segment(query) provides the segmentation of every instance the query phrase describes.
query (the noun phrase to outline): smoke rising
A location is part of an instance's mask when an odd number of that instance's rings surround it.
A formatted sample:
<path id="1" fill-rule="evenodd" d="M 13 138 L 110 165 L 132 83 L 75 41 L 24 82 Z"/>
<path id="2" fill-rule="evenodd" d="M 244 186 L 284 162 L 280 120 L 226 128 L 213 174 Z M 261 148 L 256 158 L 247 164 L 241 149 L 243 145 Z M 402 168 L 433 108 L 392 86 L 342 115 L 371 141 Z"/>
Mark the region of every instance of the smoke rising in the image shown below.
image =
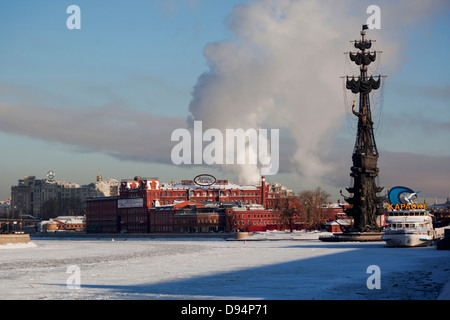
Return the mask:
<path id="1" fill-rule="evenodd" d="M 260 1 L 245 5 L 236 6 L 226 21 L 236 39 L 206 45 L 205 56 L 209 64 L 210 70 L 199 77 L 193 93 L 193 99 L 189 107 L 190 115 L 189 121 L 202 120 L 205 127 L 222 128 L 280 128 L 289 137 L 293 138 L 294 145 L 280 145 L 283 154 L 291 153 L 289 161 L 291 168 L 284 168 L 285 172 L 289 169 L 309 178 L 316 179 L 331 172 L 333 165 L 324 161 L 321 156 L 333 131 L 337 129 L 339 121 L 345 111 L 335 97 L 342 97 L 339 78 L 342 68 L 342 35 L 336 31 L 338 23 L 334 18 L 334 6 L 324 6 L 316 2 L 280 1 Z M 259 180 L 259 172 L 256 166 L 233 167 L 224 165 L 223 170 L 236 172 L 243 183 L 253 183 Z"/>
<path id="2" fill-rule="evenodd" d="M 334 135 L 340 127 L 345 113 L 342 96 L 342 84 L 339 77 L 343 75 L 345 59 L 343 52 L 351 50 L 349 40 L 359 38 L 359 32 L 369 16 L 366 12 L 369 2 L 360 1 L 317 1 L 263 0 L 235 6 L 225 22 L 235 38 L 209 44 L 205 47 L 204 54 L 210 69 L 200 76 L 193 92 L 193 98 L 189 107 L 188 123 L 192 124 L 194 120 L 202 120 L 205 128 L 280 128 L 290 142 L 288 146 L 281 142 L 280 153 L 290 159 L 279 159 L 285 166 L 280 168 L 280 172 L 294 173 L 312 182 L 318 183 L 322 178 L 333 174 L 336 166 L 329 151 L 335 142 Z M 382 9 L 382 28 L 390 28 L 385 32 L 368 30 L 368 36 L 373 36 L 392 50 L 383 61 L 387 69 L 396 67 L 402 46 L 402 38 L 405 26 L 409 26 L 439 7 L 438 2 L 420 3 L 420 10 L 414 10 L 412 2 L 399 1 L 394 4 L 387 2 L 380 2 Z M 259 169 L 255 166 L 228 166 L 222 169 L 237 174 L 242 183 L 253 183 L 259 180 Z M 344 152 L 351 152 L 351 145 Z"/>

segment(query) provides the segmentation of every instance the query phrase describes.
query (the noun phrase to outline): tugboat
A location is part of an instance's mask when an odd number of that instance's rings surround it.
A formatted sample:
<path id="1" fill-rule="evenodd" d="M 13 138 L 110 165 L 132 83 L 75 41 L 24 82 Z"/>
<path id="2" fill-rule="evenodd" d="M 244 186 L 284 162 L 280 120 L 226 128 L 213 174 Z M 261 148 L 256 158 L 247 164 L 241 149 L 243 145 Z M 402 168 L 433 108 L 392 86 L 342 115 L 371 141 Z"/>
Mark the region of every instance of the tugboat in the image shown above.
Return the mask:
<path id="1" fill-rule="evenodd" d="M 386 221 L 389 225 L 385 228 L 382 240 L 386 241 L 387 247 L 410 247 L 429 246 L 439 237 L 433 227 L 432 215 L 428 209 L 426 204 L 415 203 L 412 199 L 417 198 L 417 193 L 408 188 L 399 186 L 392 188 L 389 192 L 389 206 L 386 215 Z"/>

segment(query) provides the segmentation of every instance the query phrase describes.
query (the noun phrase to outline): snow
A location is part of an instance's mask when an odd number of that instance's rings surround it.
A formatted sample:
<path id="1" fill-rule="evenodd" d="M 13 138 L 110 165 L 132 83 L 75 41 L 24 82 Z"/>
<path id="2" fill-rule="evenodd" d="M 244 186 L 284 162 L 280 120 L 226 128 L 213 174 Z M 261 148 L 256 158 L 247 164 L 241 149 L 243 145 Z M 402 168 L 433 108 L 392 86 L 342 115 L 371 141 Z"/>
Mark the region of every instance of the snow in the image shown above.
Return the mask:
<path id="1" fill-rule="evenodd" d="M 384 242 L 322 242 L 317 240 L 320 233 L 300 233 L 268 232 L 256 234 L 240 241 L 228 241 L 221 239 L 132 239 L 128 238 L 102 239 L 32 239 L 31 244 L 0 246 L 0 265 L 1 275 L 0 300 L 10 300 L 49 299 L 54 300 L 67 299 L 98 300 L 105 299 L 138 300 L 151 299 L 213 299 L 222 300 L 271 299 L 275 300 L 346 299 L 368 300 L 377 299 L 450 299 L 450 251 L 438 250 L 434 247 L 416 248 L 387 248 Z M 372 265 L 380 266 L 380 289 L 369 289 L 367 285 L 368 278 L 373 275 L 366 270 Z M 67 273 L 71 266 L 79 267 L 80 289 L 74 289 L 66 284 L 73 273 Z"/>
<path id="2" fill-rule="evenodd" d="M 286 231 L 282 231 L 274 230 L 275 231 L 255 232 L 251 236 L 246 238 L 245 240 L 302 240 L 317 240 L 323 236 L 331 236 L 335 233 L 328 232 L 318 231 L 307 232 L 303 230 L 299 231 L 293 230 L 293 232 Z"/>
<path id="3" fill-rule="evenodd" d="M 36 244 L 32 242 L 27 242 L 29 243 L 16 243 L 0 244 L 0 250 L 5 249 L 10 249 L 27 248 L 31 248 L 36 247 Z"/>

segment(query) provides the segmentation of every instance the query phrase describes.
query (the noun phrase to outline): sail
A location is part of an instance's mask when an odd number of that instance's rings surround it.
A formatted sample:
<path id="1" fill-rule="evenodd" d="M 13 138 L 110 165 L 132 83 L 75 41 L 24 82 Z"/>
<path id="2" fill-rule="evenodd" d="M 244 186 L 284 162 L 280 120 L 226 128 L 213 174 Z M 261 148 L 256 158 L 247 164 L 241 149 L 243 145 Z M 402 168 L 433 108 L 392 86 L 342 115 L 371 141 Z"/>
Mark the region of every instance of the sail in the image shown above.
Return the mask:
<path id="1" fill-rule="evenodd" d="M 376 52 L 373 52 L 373 54 L 367 53 L 366 54 L 358 52 L 357 54 L 353 54 L 351 51 L 349 54 L 351 61 L 354 61 L 357 65 L 361 65 L 362 64 L 367 66 L 371 64 L 370 63 L 375 61 L 376 57 Z"/>
<path id="2" fill-rule="evenodd" d="M 359 93 L 363 94 L 367 94 L 371 92 L 373 90 L 377 90 L 380 86 L 381 82 L 381 78 L 379 75 L 378 80 L 375 80 L 372 75 L 368 80 L 362 80 L 359 76 L 356 80 L 353 76 L 351 80 L 347 75 L 346 87 L 349 91 L 350 90 L 355 94 Z"/>
<path id="3" fill-rule="evenodd" d="M 363 41 L 355 41 L 354 45 L 355 47 L 356 48 L 362 51 L 367 50 L 365 49 L 370 49 L 372 45 L 372 41 L 370 40 L 367 40 Z"/>

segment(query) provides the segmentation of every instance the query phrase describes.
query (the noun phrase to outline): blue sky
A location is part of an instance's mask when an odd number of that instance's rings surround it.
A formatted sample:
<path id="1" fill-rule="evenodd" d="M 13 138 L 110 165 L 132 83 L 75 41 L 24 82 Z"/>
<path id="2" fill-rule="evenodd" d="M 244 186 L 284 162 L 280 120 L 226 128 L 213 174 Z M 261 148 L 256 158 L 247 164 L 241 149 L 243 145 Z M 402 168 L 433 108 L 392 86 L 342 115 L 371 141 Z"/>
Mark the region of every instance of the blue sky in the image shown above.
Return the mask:
<path id="1" fill-rule="evenodd" d="M 177 128 L 186 126 L 186 118 L 191 115 L 212 125 L 222 121 L 227 124 L 265 114 L 257 124 L 281 127 L 285 135 L 295 140 L 294 144 L 285 143 L 280 175 L 268 177 L 270 182 L 279 181 L 296 191 L 320 186 L 330 192 L 335 201 L 339 190 L 348 187 L 354 137 L 347 127 L 354 120 L 345 112 L 340 77 L 345 71 L 345 56 L 341 53 L 349 49 L 349 41 L 358 37 L 360 25 L 369 17 L 365 10 L 372 3 L 381 7 L 382 29 L 368 32 L 370 36 L 377 39 L 377 50 L 382 50 L 381 71 L 386 74 L 381 126 L 376 134 L 380 155 L 380 184 L 387 188 L 402 184 L 420 191 L 429 202 L 450 196 L 450 112 L 449 49 L 450 14 L 449 5 L 442 1 L 334 1 L 294 1 L 284 0 L 237 1 L 175 0 L 167 1 L 135 0 L 131 1 L 81 0 L 18 1 L 7 0 L 0 3 L 0 139 L 3 149 L 0 165 L 0 199 L 8 199 L 11 186 L 26 174 L 44 178 L 48 170 L 55 170 L 57 179 L 85 184 L 93 181 L 99 169 L 105 177 L 120 179 L 140 176 L 157 176 L 163 181 L 192 178 L 199 173 L 207 173 L 237 181 L 236 172 L 213 167 L 177 167 L 170 163 L 170 133 Z M 311 90 L 294 87 L 297 80 L 290 70 L 312 79 L 318 74 L 326 73 L 330 90 L 312 95 L 311 101 L 336 102 L 323 111 L 329 118 L 314 126 L 325 127 L 309 137 L 308 123 L 314 122 L 315 115 L 302 111 L 310 100 L 301 98 L 310 94 Z M 283 105 L 262 109 L 244 104 L 251 100 L 267 100 L 267 96 L 251 86 L 252 82 L 257 87 L 277 87 L 275 101 L 283 101 Z M 74 3 L 81 8 L 81 30 L 68 30 L 66 8 Z M 307 175 L 317 166 L 306 163 L 305 158 L 318 159 L 327 175 L 317 180 Z M 306 64 L 300 55 L 311 60 L 323 54 L 331 64 L 324 70 Z M 308 33 L 330 40 L 325 54 L 310 40 Z M 298 97 L 287 93 L 289 86 L 300 92 Z M 201 113 L 206 107 L 212 116 L 202 119 Z M 300 131 L 289 121 L 298 118 Z M 288 56 L 289 51 L 300 54 L 298 59 Z M 200 101 L 212 101 L 209 106 L 200 105 Z M 242 91 L 243 83 L 250 86 Z"/>

